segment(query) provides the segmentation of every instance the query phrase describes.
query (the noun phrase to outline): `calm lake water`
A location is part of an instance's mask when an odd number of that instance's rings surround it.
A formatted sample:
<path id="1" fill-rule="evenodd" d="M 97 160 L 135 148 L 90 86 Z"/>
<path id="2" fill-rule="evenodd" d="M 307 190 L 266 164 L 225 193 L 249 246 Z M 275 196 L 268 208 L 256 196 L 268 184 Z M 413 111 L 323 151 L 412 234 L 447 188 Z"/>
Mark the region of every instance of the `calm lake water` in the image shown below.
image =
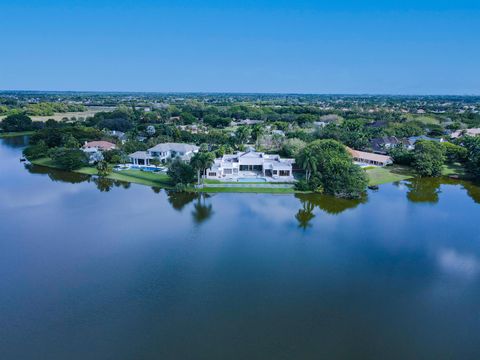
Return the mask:
<path id="1" fill-rule="evenodd" d="M 470 184 L 437 180 L 426 180 L 384 185 L 361 201 L 353 202 L 317 196 L 224 194 L 202 197 L 175 194 L 142 186 L 91 180 L 85 176 L 32 167 L 27 169 L 19 160 L 25 138 L 0 139 L 0 359 L 388 359 L 480 359 L 480 189 Z"/>

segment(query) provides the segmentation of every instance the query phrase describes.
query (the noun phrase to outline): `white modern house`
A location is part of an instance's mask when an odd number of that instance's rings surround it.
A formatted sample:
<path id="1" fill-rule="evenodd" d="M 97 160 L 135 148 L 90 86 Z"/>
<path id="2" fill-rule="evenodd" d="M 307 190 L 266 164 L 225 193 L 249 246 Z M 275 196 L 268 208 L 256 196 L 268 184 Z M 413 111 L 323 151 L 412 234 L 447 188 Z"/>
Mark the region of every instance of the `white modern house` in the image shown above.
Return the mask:
<path id="1" fill-rule="evenodd" d="M 164 163 L 168 160 L 172 160 L 177 158 L 183 161 L 189 161 L 193 155 L 199 151 L 199 147 L 195 145 L 179 143 L 163 143 L 155 146 L 151 148 L 146 151 L 138 151 L 134 153 L 129 155 L 130 162 L 135 165 L 140 166 L 150 166 L 150 161 L 157 158 L 160 162 Z"/>
<path id="2" fill-rule="evenodd" d="M 212 179 L 228 181 L 246 181 L 259 179 L 265 181 L 293 182 L 292 164 L 294 163 L 294 159 L 282 159 L 279 155 L 273 154 L 266 154 L 261 152 L 250 151 L 246 152 L 239 152 L 235 154 L 225 155 L 221 158 L 216 159 L 213 166 L 207 170 L 206 179 Z"/>

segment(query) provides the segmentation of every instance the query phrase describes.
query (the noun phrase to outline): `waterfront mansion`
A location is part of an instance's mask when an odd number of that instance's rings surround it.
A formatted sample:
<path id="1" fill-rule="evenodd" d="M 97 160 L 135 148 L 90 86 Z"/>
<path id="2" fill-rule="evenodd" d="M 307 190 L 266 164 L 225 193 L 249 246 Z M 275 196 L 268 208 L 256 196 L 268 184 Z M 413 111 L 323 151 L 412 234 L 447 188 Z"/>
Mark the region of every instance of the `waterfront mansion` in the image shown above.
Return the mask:
<path id="1" fill-rule="evenodd" d="M 261 178 L 271 181 L 276 181 L 287 182 L 294 181 L 292 170 L 292 165 L 295 159 L 283 159 L 278 155 L 270 154 L 266 154 L 262 152 L 249 151 L 247 152 L 239 152 L 235 154 L 229 154 L 215 160 L 211 168 L 207 170 L 206 175 L 207 179 L 212 179 L 228 181 L 236 181 L 241 180 L 246 181 Z"/>
<path id="2" fill-rule="evenodd" d="M 161 143 L 151 148 L 146 151 L 138 151 L 129 155 L 130 162 L 135 165 L 140 166 L 150 166 L 150 161 L 157 158 L 160 162 L 164 163 L 168 160 L 177 158 L 184 161 L 189 161 L 193 154 L 199 152 L 199 147 L 194 145 L 179 143 Z"/>

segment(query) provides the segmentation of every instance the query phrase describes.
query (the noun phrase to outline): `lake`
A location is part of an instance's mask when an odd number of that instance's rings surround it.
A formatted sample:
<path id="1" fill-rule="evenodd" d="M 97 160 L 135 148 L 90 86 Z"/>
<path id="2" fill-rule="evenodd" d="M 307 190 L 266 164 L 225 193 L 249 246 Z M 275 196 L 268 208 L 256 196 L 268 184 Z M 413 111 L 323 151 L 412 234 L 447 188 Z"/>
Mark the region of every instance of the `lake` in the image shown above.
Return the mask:
<path id="1" fill-rule="evenodd" d="M 480 359 L 480 188 L 466 182 L 441 179 L 426 179 L 383 185 L 358 202 L 307 195 L 227 194 L 200 196 L 173 193 L 134 184 L 130 185 L 37 167 L 27 167 L 18 161 L 27 138 L 0 139 L 0 359 L 390 359 Z"/>

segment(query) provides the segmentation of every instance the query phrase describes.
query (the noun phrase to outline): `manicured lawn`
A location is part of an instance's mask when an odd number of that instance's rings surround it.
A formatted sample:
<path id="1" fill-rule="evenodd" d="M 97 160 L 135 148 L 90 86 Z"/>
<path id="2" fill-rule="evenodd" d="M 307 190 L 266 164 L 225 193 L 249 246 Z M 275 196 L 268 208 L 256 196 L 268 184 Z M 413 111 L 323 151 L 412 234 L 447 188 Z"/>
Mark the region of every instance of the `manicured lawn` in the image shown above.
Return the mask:
<path id="1" fill-rule="evenodd" d="M 113 172 L 107 177 L 116 180 L 130 182 L 149 186 L 167 188 L 172 188 L 174 185 L 168 175 L 160 173 L 155 173 L 136 170 L 123 170 L 121 171 Z"/>
<path id="2" fill-rule="evenodd" d="M 147 172 L 136 170 L 125 170 L 117 172 L 112 172 L 106 177 L 110 179 L 154 187 L 171 188 L 173 187 L 171 180 L 166 174 Z M 30 162 L 33 164 L 57 169 L 61 169 L 58 165 L 57 166 L 51 158 L 41 158 Z M 94 167 L 85 167 L 72 171 L 74 172 L 89 175 L 98 175 L 98 170 Z"/>
<path id="3" fill-rule="evenodd" d="M 396 165 L 391 166 L 370 168 L 366 170 L 366 172 L 369 178 L 369 185 L 372 186 L 377 185 L 399 181 L 407 179 L 414 177 L 413 170 L 409 168 Z"/>
<path id="4" fill-rule="evenodd" d="M 21 132 L 12 132 L 0 133 L 0 138 L 12 137 L 21 136 L 29 136 L 34 134 L 36 132 L 34 131 L 25 131 Z"/>

